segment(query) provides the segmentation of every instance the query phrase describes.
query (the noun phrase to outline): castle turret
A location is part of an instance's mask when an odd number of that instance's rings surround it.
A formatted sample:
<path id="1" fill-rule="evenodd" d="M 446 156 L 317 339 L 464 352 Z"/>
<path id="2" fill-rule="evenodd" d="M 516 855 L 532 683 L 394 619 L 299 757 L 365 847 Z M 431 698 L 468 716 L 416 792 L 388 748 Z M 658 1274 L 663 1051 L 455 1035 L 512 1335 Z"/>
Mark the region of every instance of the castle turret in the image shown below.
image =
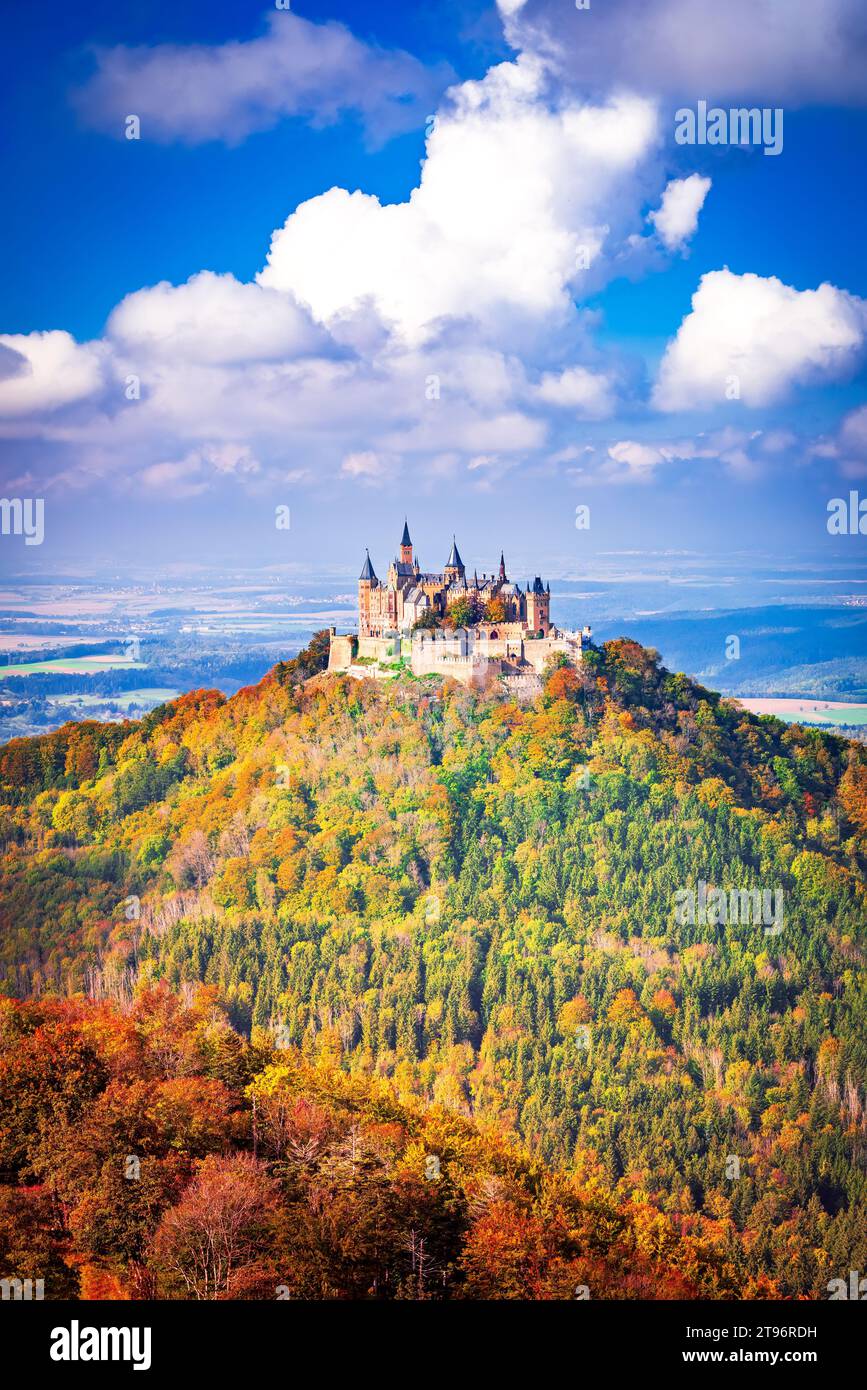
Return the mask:
<path id="1" fill-rule="evenodd" d="M 375 574 L 368 551 L 366 551 L 366 559 L 359 579 L 358 587 L 359 636 L 369 636 L 371 632 L 370 616 L 371 604 L 371 589 L 378 587 L 379 582 Z"/>
<path id="2" fill-rule="evenodd" d="M 405 518 L 405 522 L 400 547 L 400 561 L 405 564 L 413 565 L 413 548 L 408 528 L 407 520 Z"/>
<path id="3" fill-rule="evenodd" d="M 456 545 L 455 537 L 453 535 L 453 543 L 443 574 L 444 579 L 448 585 L 465 579 L 465 568 Z"/>

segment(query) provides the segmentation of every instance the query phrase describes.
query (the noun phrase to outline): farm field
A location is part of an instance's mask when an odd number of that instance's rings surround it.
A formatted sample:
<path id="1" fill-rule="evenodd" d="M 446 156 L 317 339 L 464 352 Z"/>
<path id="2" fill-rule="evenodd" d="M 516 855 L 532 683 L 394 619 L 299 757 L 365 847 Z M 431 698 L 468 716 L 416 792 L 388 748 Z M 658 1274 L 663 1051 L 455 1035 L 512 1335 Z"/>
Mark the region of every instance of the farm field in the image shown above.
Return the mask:
<path id="1" fill-rule="evenodd" d="M 108 704 L 127 710 L 131 705 L 142 706 L 146 704 L 154 706 L 177 698 L 180 693 L 177 689 L 165 687 L 153 687 L 151 688 L 139 688 L 129 691 L 113 693 L 109 696 L 85 694 L 51 696 L 47 698 L 47 703 L 52 706 L 75 705 L 86 707 L 101 707 Z"/>
<path id="2" fill-rule="evenodd" d="M 787 722 L 799 722 L 806 721 L 831 725 L 867 725 L 867 703 L 830 701 L 789 698 L 742 698 L 738 702 L 751 712 L 760 715 L 773 715 Z"/>
<path id="3" fill-rule="evenodd" d="M 40 662 L 13 663 L 0 667 L 0 680 L 13 676 L 23 676 L 42 673 L 67 674 L 91 674 L 114 669 L 147 669 L 147 663 L 139 662 L 108 656 L 95 656 L 76 658 L 61 658 Z"/>
<path id="4" fill-rule="evenodd" d="M 25 633 L 3 633 L 0 637 L 0 650 L 3 654 L 1 661 L 11 652 L 38 651 L 42 649 L 58 648 L 60 638 L 55 634 Z M 98 643 L 106 640 L 106 635 L 90 633 L 80 635 L 71 631 L 66 639 L 77 644 Z"/>

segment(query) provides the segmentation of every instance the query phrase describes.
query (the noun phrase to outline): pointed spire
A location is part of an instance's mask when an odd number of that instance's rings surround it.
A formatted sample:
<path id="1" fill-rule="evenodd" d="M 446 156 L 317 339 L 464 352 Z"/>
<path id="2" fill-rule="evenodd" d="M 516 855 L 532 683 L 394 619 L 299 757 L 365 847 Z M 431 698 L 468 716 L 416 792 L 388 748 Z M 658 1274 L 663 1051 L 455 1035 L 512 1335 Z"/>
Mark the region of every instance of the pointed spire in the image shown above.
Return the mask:
<path id="1" fill-rule="evenodd" d="M 452 568 L 463 569 L 463 564 L 456 545 L 456 539 L 453 533 L 453 542 L 447 563 L 447 568 Z"/>
<path id="2" fill-rule="evenodd" d="M 506 572 L 504 556 L 504 552 L 501 550 L 500 564 L 499 569 L 499 577 L 501 581 L 505 581 L 506 577 Z"/>
<path id="3" fill-rule="evenodd" d="M 412 544 L 408 528 L 408 524 L 406 516 L 401 541 L 401 546 L 411 546 Z"/>
<path id="4" fill-rule="evenodd" d="M 360 576 L 360 581 L 369 581 L 375 579 L 376 577 L 369 555 L 369 550 L 367 550 L 365 563 Z"/>

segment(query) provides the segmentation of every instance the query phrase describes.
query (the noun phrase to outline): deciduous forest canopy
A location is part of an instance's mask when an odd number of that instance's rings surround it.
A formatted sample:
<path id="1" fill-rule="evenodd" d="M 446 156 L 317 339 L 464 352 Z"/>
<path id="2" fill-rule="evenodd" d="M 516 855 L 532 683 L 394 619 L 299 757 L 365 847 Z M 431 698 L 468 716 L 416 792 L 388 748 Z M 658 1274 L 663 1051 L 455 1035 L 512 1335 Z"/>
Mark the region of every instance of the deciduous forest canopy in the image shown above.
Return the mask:
<path id="1" fill-rule="evenodd" d="M 657 654 L 623 639 L 589 651 L 581 669 L 552 668 L 535 704 L 404 676 L 386 684 L 321 674 L 320 643 L 228 701 L 215 691 L 193 692 L 128 725 L 77 724 L 0 749 L 2 1051 L 0 1055 L 0 1265 L 47 1278 L 46 1296 L 274 1297 L 278 1285 L 293 1297 L 559 1297 L 824 1296 L 828 1279 L 867 1267 L 865 964 L 866 749 L 838 737 L 757 717 L 659 665 Z M 699 885 L 781 893 L 781 926 L 677 914 L 676 894 Z M 199 1260 L 213 1211 L 230 1212 L 235 1249 L 229 1262 Z"/>

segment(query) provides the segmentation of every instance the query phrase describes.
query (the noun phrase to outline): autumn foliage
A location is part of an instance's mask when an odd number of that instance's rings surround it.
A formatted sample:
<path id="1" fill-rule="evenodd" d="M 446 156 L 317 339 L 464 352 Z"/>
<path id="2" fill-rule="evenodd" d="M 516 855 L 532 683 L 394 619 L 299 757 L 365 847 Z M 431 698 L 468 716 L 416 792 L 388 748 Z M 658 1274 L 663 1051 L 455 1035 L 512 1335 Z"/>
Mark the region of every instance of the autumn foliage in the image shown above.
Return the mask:
<path id="1" fill-rule="evenodd" d="M 699 1296 L 821 1297 L 831 1276 L 867 1267 L 867 1051 L 864 1044 L 866 753 L 840 737 L 756 717 L 660 665 L 656 654 L 624 638 L 589 650 L 580 669 L 553 665 L 534 703 L 400 675 L 391 685 L 322 674 L 324 642 L 231 699 L 198 691 L 125 725 L 80 724 L 0 750 L 2 1054 L 0 1058 L 0 1252 L 9 1271 L 49 1278 L 54 1295 L 196 1298 L 522 1298 Z M 675 893 L 698 883 L 783 893 L 784 929 L 676 917 Z"/>

